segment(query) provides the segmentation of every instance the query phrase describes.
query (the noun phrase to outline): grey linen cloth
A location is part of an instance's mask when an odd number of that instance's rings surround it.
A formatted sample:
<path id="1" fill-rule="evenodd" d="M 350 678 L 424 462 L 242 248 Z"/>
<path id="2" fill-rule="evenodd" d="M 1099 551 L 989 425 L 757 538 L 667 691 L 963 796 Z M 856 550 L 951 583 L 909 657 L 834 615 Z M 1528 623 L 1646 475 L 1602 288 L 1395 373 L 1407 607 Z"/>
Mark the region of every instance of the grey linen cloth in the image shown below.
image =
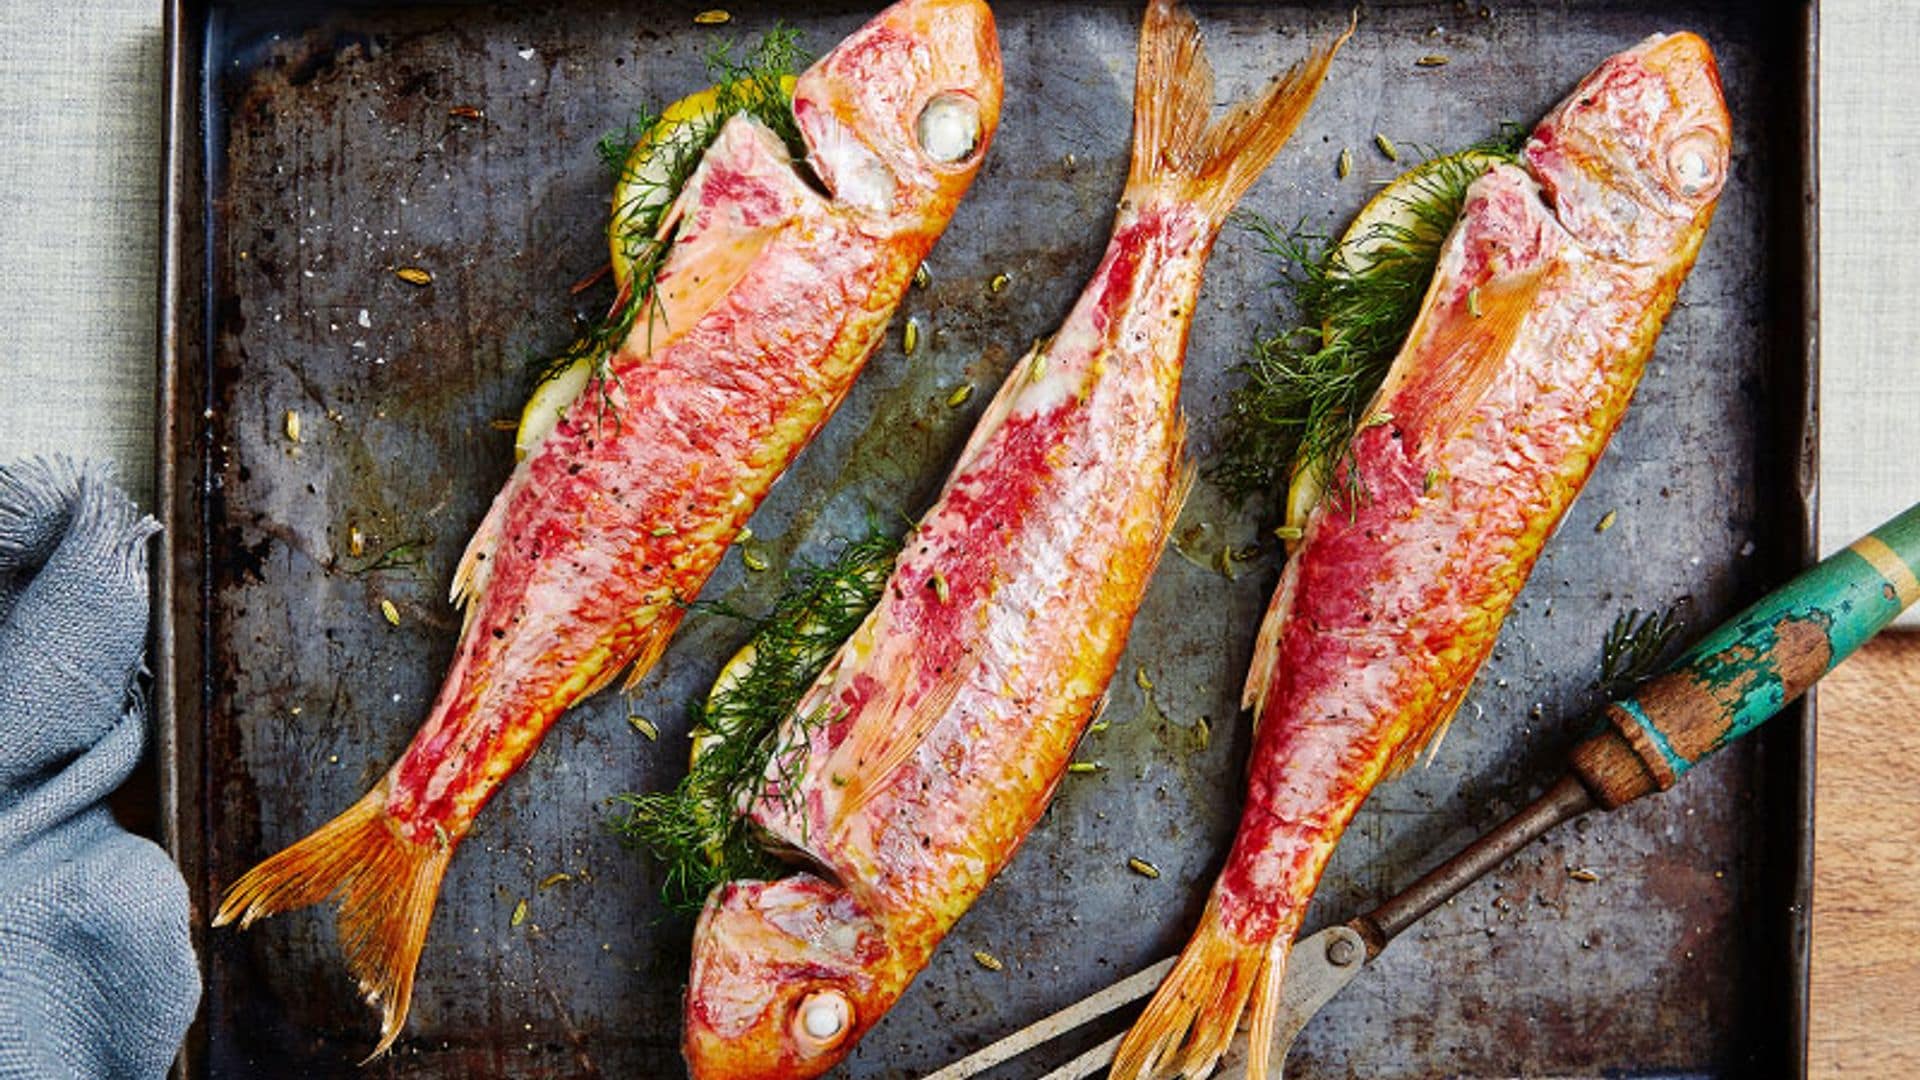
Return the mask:
<path id="1" fill-rule="evenodd" d="M 180 872 L 158 846 L 121 829 L 102 800 L 125 780 L 141 758 L 146 736 L 145 707 L 136 681 L 148 631 L 147 542 L 159 527 L 136 509 L 105 472 L 56 460 L 0 467 L 0 1078 L 161 1077 L 171 1064 L 197 1006 L 201 987 L 188 931 L 188 897 Z"/>

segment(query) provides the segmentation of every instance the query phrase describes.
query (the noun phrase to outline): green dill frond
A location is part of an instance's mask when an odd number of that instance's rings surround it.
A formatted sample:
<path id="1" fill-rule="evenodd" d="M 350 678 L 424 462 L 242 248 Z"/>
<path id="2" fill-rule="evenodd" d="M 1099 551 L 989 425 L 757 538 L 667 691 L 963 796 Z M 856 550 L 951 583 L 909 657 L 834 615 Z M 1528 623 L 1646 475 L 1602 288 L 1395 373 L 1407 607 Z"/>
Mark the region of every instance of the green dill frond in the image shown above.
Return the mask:
<path id="1" fill-rule="evenodd" d="M 793 113 L 784 80 L 797 74 L 811 61 L 802 47 L 799 30 L 777 25 L 737 60 L 733 43 L 723 43 L 708 53 L 706 64 L 717 90 L 717 113 L 722 121 L 737 112 L 747 111 L 781 138 L 796 161 L 805 158 L 806 148 Z"/>
<path id="2" fill-rule="evenodd" d="M 758 623 L 744 650 L 724 668 L 707 700 L 691 707 L 694 733 L 703 743 L 688 773 L 672 792 L 620 795 L 624 813 L 610 824 L 625 840 L 649 850 L 666 868 L 663 896 L 671 906 L 696 909 L 713 887 L 733 879 L 771 877 L 780 864 L 755 841 L 739 808 L 758 796 L 797 801 L 811 735 L 829 719 L 824 715 L 798 716 L 795 735 L 782 748 L 775 745 L 780 727 L 832 657 L 878 601 L 902 542 L 875 529 L 867 538 L 849 545 L 832 562 L 795 571 L 784 594 Z M 707 604 L 706 610 L 739 616 L 733 609 Z"/>
<path id="3" fill-rule="evenodd" d="M 1597 687 L 1610 697 L 1620 697 L 1632 692 L 1639 684 L 1659 673 L 1661 662 L 1669 646 L 1684 628 L 1676 604 L 1661 611 L 1643 613 L 1637 608 L 1620 613 L 1603 639 L 1601 669 Z"/>
<path id="4" fill-rule="evenodd" d="M 1535 128 L 1512 120 L 1498 121 L 1496 133 L 1467 148 L 1517 160 Z"/>
<path id="5" fill-rule="evenodd" d="M 1487 158 L 1511 158 L 1510 150 L 1476 146 L 1481 156 L 1432 157 L 1407 180 L 1407 192 L 1391 196 L 1393 212 L 1340 242 L 1246 214 L 1239 220 L 1260 238 L 1262 249 L 1277 261 L 1290 313 L 1287 327 L 1256 343 L 1252 357 L 1240 366 L 1246 381 L 1233 393 L 1217 459 L 1209 468 L 1210 477 L 1235 498 L 1283 490 L 1298 466 L 1335 481 L 1329 487 L 1362 499 L 1353 470 L 1345 468 L 1351 437 L 1360 413 L 1379 386 L 1411 328 L 1435 270 L 1442 247 L 1462 209 L 1467 188 L 1485 170 Z"/>
<path id="6" fill-rule="evenodd" d="M 595 146 L 596 154 L 612 176 L 618 179 L 626 165 L 629 154 L 638 141 L 655 127 L 661 118 L 659 113 L 643 105 L 623 129 L 604 134 L 597 141 Z"/>

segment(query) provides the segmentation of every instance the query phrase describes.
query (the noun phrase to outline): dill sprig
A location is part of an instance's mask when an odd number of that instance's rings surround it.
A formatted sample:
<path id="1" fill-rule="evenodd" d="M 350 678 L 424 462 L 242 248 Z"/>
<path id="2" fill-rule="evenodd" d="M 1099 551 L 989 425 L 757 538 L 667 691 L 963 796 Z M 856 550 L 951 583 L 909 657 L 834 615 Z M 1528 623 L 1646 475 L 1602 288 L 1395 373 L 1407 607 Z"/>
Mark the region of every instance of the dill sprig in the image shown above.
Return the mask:
<path id="1" fill-rule="evenodd" d="M 1350 441 L 1363 408 L 1379 386 L 1411 328 L 1434 273 L 1442 246 L 1461 213 L 1467 189 L 1493 160 L 1514 158 L 1511 133 L 1469 149 L 1478 153 L 1432 157 L 1407 180 L 1406 192 L 1390 195 L 1392 212 L 1341 242 L 1245 214 L 1241 221 L 1260 238 L 1262 249 L 1276 258 L 1293 313 L 1288 327 L 1256 343 L 1251 359 L 1238 366 L 1247 379 L 1232 395 L 1218 456 L 1208 472 L 1234 498 L 1283 489 L 1299 468 L 1323 482 L 1329 478 L 1350 497 L 1362 497 L 1355 470 L 1349 468 Z"/>
<path id="2" fill-rule="evenodd" d="M 803 568 L 792 575 L 788 589 L 757 626 L 742 654 L 724 668 L 705 702 L 691 706 L 693 733 L 700 748 L 687 774 L 671 792 L 621 795 L 624 813 L 611 825 L 623 838 L 650 851 L 667 868 L 662 895 L 674 908 L 697 909 L 714 886 L 739 878 L 768 878 L 779 864 L 753 837 L 740 808 L 763 794 L 792 803 L 797 800 L 810 737 L 828 718 L 823 715 L 795 717 L 798 730 L 774 758 L 780 724 L 793 714 L 802 696 L 879 598 L 902 542 L 875 529 L 827 564 Z M 735 609 L 709 604 L 706 609 L 743 618 Z"/>
<path id="3" fill-rule="evenodd" d="M 614 209 L 610 233 L 631 265 L 636 292 L 647 293 L 668 245 L 657 236 L 661 219 L 729 118 L 745 111 L 781 138 L 796 162 L 804 160 L 805 150 L 784 80 L 798 71 L 806 60 L 796 30 L 777 26 L 741 56 L 732 42 L 721 43 L 706 55 L 706 70 L 713 82 L 714 104 L 657 138 L 650 153 L 637 162 L 630 151 L 658 126 L 662 114 L 643 109 L 624 131 L 601 138 L 599 153 L 615 170 L 617 190 L 625 195 Z"/>
<path id="4" fill-rule="evenodd" d="M 1623 696 L 1648 679 L 1659 673 L 1661 661 L 1670 644 L 1684 628 L 1676 605 L 1662 610 L 1643 613 L 1637 607 L 1619 614 L 1603 640 L 1599 688 L 1610 697 Z"/>
<path id="5" fill-rule="evenodd" d="M 627 273 L 606 316 L 584 327 L 566 349 L 534 370 L 534 386 L 584 361 L 592 366 L 591 388 L 601 397 L 602 416 L 612 403 L 615 384 L 609 361 L 654 299 L 656 279 L 674 239 L 660 230 L 665 215 L 728 119 L 740 111 L 750 113 L 781 137 L 798 162 L 805 154 L 784 80 L 806 63 L 797 31 L 779 26 L 742 54 L 731 41 L 716 46 L 706 57 L 707 73 L 714 80 L 712 106 L 654 137 L 650 154 L 634 156 L 636 146 L 655 132 L 663 114 L 644 107 L 624 129 L 600 138 L 596 152 L 615 174 L 619 203 L 614 206 L 608 236 L 617 244 Z"/>

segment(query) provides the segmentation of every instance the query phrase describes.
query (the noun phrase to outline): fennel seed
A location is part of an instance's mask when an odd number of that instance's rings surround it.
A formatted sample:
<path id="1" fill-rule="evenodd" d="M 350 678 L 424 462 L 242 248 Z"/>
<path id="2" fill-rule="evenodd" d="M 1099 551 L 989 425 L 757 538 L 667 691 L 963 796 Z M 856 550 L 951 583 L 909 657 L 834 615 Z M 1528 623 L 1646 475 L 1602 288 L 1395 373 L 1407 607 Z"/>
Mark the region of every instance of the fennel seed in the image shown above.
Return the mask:
<path id="1" fill-rule="evenodd" d="M 770 568 L 770 562 L 754 548 L 744 548 L 741 555 L 742 561 L 748 571 L 763 572 Z"/>
<path id="2" fill-rule="evenodd" d="M 510 926 L 517 928 L 524 923 L 527 917 L 529 905 L 527 899 L 523 898 L 518 901 L 510 919 Z"/>
<path id="3" fill-rule="evenodd" d="M 1154 864 L 1138 857 L 1130 857 L 1127 861 L 1128 868 L 1141 876 L 1151 879 L 1157 879 L 1161 876 L 1160 871 Z"/>
<path id="4" fill-rule="evenodd" d="M 1353 159 L 1351 149 L 1343 147 L 1337 161 L 1337 178 L 1343 180 L 1348 178 L 1352 171 Z"/>
<path id="5" fill-rule="evenodd" d="M 382 599 L 380 603 L 380 610 L 388 623 L 397 627 L 400 623 L 400 615 L 392 600 Z"/>
<path id="6" fill-rule="evenodd" d="M 998 972 L 1004 970 L 1004 963 L 992 954 L 983 950 L 976 950 L 972 952 L 972 957 L 978 965 L 989 971 Z"/>
<path id="7" fill-rule="evenodd" d="M 989 293 L 998 294 L 1004 291 L 1011 281 L 1010 276 L 1005 273 L 997 273 L 988 283 Z"/>
<path id="8" fill-rule="evenodd" d="M 1428 68 L 1441 67 L 1449 63 L 1449 57 L 1441 54 L 1428 54 L 1420 57 L 1415 63 L 1417 67 Z"/>
<path id="9" fill-rule="evenodd" d="M 904 355 L 911 356 L 917 351 L 920 335 L 919 324 L 917 318 L 908 318 L 903 331 L 902 348 Z"/>
<path id="10" fill-rule="evenodd" d="M 975 390 L 971 382 L 961 384 L 952 391 L 946 399 L 946 404 L 952 408 L 957 408 L 965 404 L 970 398 Z"/>
<path id="11" fill-rule="evenodd" d="M 563 871 L 550 874 L 539 882 L 538 889 L 544 891 L 556 885 L 574 880 L 573 875 Z"/>
<path id="12" fill-rule="evenodd" d="M 721 9 L 708 9 L 700 12 L 694 16 L 694 22 L 699 25 L 722 25 L 731 21 L 732 16 L 728 11 Z"/>
<path id="13" fill-rule="evenodd" d="M 393 273 L 401 280 L 412 285 L 424 287 L 432 283 L 433 277 L 429 271 L 423 268 L 410 266 L 396 269 Z"/>
<path id="14" fill-rule="evenodd" d="M 912 281 L 914 286 L 924 290 L 930 286 L 930 274 L 924 262 L 916 267 Z"/>
<path id="15" fill-rule="evenodd" d="M 1070 763 L 1067 768 L 1068 773 L 1079 774 L 1091 774 L 1100 771 L 1101 766 L 1096 762 L 1079 761 Z"/>
<path id="16" fill-rule="evenodd" d="M 658 741 L 659 733 L 657 726 L 643 716 L 636 714 L 630 714 L 627 719 L 631 726 L 650 741 Z"/>
<path id="17" fill-rule="evenodd" d="M 1383 133 L 1376 133 L 1374 137 L 1375 144 L 1380 151 L 1388 160 L 1396 162 L 1400 160 L 1399 152 L 1394 142 Z"/>
<path id="18" fill-rule="evenodd" d="M 293 410 L 287 410 L 284 419 L 284 430 L 289 441 L 296 443 L 300 442 L 301 428 L 301 421 L 299 413 Z"/>
<path id="19" fill-rule="evenodd" d="M 1612 527 L 1615 523 L 1617 519 L 1617 511 L 1610 509 L 1600 518 L 1595 527 L 1595 533 L 1603 533 Z"/>

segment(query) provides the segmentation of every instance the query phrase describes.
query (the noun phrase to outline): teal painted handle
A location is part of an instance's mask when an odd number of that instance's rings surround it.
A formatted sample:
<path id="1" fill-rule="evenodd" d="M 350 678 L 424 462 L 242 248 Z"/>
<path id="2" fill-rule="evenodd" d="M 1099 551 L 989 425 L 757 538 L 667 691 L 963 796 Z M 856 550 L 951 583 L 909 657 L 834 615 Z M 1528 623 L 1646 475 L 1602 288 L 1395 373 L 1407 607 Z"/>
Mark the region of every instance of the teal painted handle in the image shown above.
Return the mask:
<path id="1" fill-rule="evenodd" d="M 1605 707 L 1609 729 L 1579 745 L 1574 752 L 1574 767 L 1592 792 L 1609 807 L 1670 786 L 1707 756 L 1771 718 L 1920 597 L 1920 504 L 1915 505 L 1859 540 L 1788 582 L 1710 633 L 1663 674 L 1629 698 Z"/>

